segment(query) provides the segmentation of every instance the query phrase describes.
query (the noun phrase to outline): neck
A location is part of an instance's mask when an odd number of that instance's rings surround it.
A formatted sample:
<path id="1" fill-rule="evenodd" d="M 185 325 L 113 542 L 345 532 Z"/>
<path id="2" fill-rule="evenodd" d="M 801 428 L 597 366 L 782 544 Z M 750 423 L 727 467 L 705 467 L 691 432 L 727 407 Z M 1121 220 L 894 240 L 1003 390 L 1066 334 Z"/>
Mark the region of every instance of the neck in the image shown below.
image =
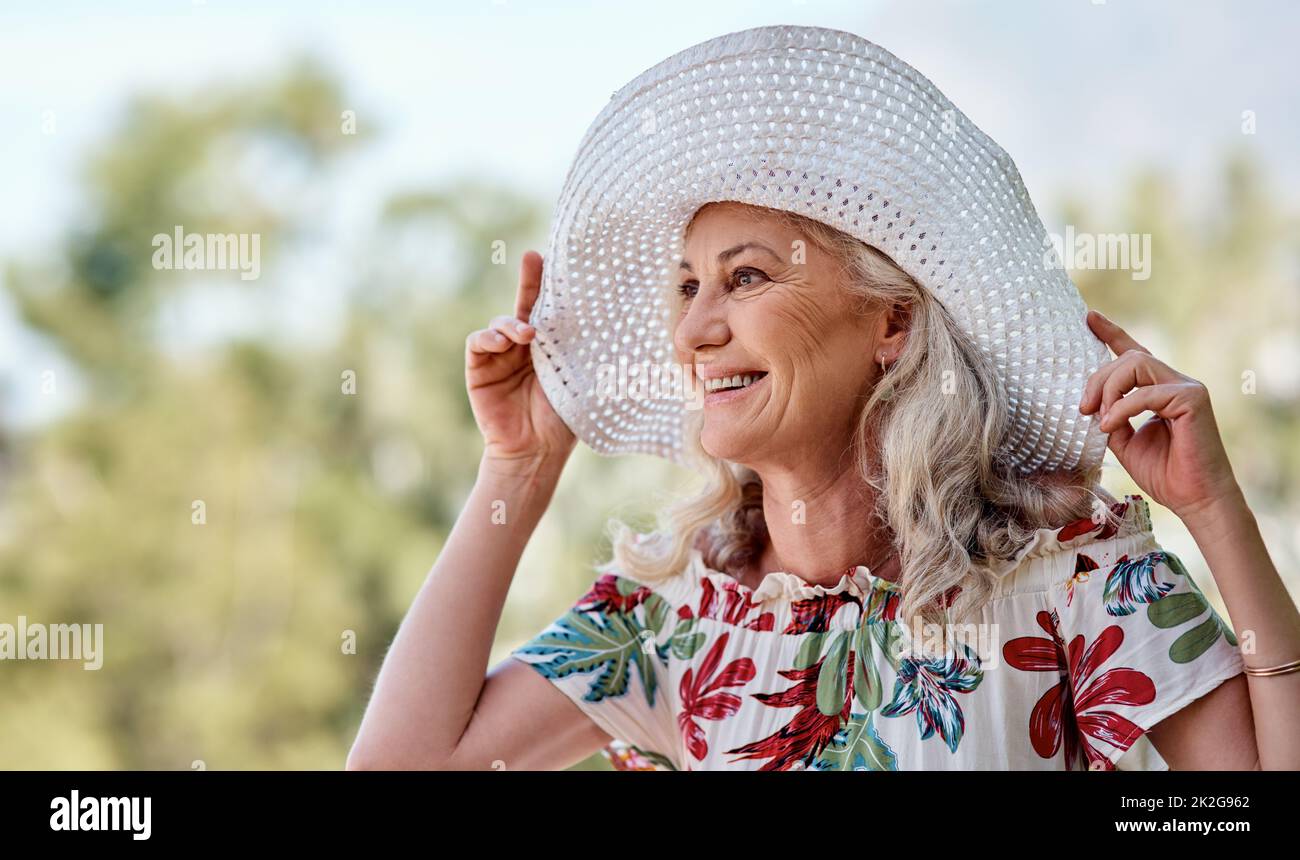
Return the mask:
<path id="1" fill-rule="evenodd" d="M 878 527 L 870 517 L 876 495 L 851 464 L 839 461 L 821 464 L 802 463 L 798 469 L 755 469 L 763 480 L 763 509 L 769 540 L 759 560 L 758 580 L 766 573 L 779 570 L 795 574 L 810 584 L 831 587 L 838 583 L 848 569 L 864 564 L 874 575 L 892 581 L 899 573 L 890 535 Z"/>

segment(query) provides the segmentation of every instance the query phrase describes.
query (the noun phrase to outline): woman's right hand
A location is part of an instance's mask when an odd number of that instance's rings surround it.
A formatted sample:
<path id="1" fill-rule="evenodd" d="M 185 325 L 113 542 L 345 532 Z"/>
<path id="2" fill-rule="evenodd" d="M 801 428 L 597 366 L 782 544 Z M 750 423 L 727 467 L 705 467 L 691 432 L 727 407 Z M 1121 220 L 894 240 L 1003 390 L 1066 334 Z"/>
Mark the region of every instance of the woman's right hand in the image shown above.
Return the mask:
<path id="1" fill-rule="evenodd" d="M 536 251 L 527 251 L 523 256 L 514 316 L 500 316 L 493 319 L 487 328 L 472 332 L 466 340 L 466 383 L 472 411 L 485 443 L 484 460 L 526 469 L 535 469 L 547 464 L 562 465 L 574 447 L 577 439 L 552 408 L 534 372 L 529 345 L 537 332 L 527 321 L 540 290 L 543 259 Z"/>

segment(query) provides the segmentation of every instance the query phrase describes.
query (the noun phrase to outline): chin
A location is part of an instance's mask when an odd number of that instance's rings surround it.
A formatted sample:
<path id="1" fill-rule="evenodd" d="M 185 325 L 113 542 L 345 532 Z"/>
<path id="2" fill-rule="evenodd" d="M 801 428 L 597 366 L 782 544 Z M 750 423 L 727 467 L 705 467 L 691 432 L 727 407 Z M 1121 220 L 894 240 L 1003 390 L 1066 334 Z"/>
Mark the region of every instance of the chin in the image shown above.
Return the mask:
<path id="1" fill-rule="evenodd" d="M 759 442 L 751 427 L 740 430 L 729 428 L 715 428 L 711 429 L 706 426 L 701 433 L 700 441 L 704 451 L 714 458 L 743 464 L 754 451 Z"/>

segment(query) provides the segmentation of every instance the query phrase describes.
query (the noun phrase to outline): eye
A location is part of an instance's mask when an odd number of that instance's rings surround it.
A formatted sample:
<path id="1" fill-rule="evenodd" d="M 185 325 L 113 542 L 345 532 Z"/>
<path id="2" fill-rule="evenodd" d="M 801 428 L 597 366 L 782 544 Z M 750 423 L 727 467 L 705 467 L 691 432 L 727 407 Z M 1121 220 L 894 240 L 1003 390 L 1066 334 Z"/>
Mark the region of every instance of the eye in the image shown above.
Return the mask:
<path id="1" fill-rule="evenodd" d="M 754 286 L 764 281 L 770 280 L 762 271 L 751 268 L 740 268 L 733 272 L 731 278 L 731 283 L 733 288 L 741 288 Z"/>
<path id="2" fill-rule="evenodd" d="M 727 286 L 728 290 L 741 289 L 754 286 L 770 280 L 766 274 L 757 269 L 745 267 L 734 270 L 729 276 Z M 693 299 L 697 295 L 699 288 L 699 281 L 692 280 L 677 286 L 677 293 L 685 300 Z"/>

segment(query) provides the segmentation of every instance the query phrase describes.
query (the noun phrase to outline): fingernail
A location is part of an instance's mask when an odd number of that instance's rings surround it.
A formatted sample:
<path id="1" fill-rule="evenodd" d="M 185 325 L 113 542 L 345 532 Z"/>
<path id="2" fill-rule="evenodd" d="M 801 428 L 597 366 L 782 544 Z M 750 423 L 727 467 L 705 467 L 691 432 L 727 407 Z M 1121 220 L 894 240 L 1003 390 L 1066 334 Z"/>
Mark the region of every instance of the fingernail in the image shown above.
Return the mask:
<path id="1" fill-rule="evenodd" d="M 521 334 L 525 334 L 533 330 L 532 326 L 526 323 L 522 323 L 517 326 L 518 330 Z"/>
<path id="2" fill-rule="evenodd" d="M 502 341 L 506 339 L 502 333 L 498 332 L 493 332 L 493 339 L 497 341 Z"/>

